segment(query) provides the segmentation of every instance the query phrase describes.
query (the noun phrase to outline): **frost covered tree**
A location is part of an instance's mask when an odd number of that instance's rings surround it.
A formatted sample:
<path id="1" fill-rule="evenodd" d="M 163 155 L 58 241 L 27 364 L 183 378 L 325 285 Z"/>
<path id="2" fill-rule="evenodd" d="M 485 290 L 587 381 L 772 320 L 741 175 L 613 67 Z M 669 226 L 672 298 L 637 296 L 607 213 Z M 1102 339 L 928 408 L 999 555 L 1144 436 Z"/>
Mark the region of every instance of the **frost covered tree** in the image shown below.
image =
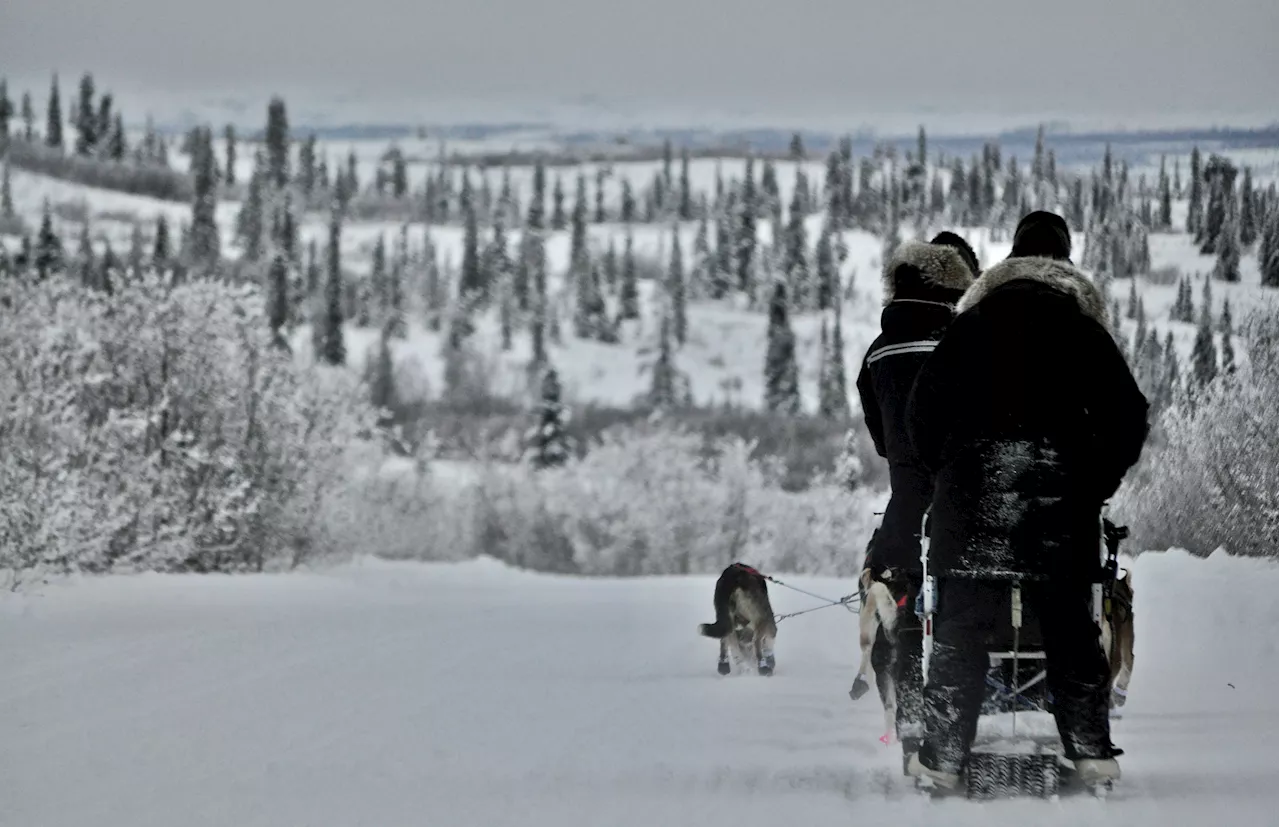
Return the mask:
<path id="1" fill-rule="evenodd" d="M 618 291 L 620 271 L 614 236 L 610 235 L 603 263 L 605 288 L 610 294 L 614 294 Z"/>
<path id="2" fill-rule="evenodd" d="M 1223 219 L 1215 241 L 1217 256 L 1214 273 L 1214 278 L 1222 281 L 1234 283 L 1240 281 L 1240 275 L 1241 241 L 1234 209 L 1229 206 Z"/>
<path id="3" fill-rule="evenodd" d="M 267 177 L 271 186 L 278 189 L 286 187 L 290 181 L 289 166 L 289 154 L 290 142 L 288 121 L 285 104 L 282 98 L 274 96 L 268 104 L 267 121 L 264 140 L 266 145 Z"/>
<path id="4" fill-rule="evenodd" d="M 736 248 L 736 272 L 739 289 L 748 290 L 753 280 L 753 270 L 757 253 L 756 223 L 758 206 L 755 192 L 754 173 L 754 158 L 748 155 L 744 176 L 740 190 L 740 197 L 735 244 Z"/>
<path id="5" fill-rule="evenodd" d="M 829 219 L 824 224 L 815 252 L 816 307 L 824 311 L 839 306 L 839 274 L 834 244 L 832 223 Z"/>
<path id="6" fill-rule="evenodd" d="M 0 217 L 11 220 L 16 214 L 12 195 L 11 180 L 11 164 L 7 153 L 0 168 Z"/>
<path id="7" fill-rule="evenodd" d="M 846 433 L 842 449 L 835 462 L 835 477 L 841 489 L 848 492 L 854 492 L 859 488 L 864 474 L 864 466 L 859 449 L 859 431 L 850 428 Z"/>
<path id="8" fill-rule="evenodd" d="M 632 236 L 628 227 L 624 247 L 620 293 L 620 318 L 624 320 L 639 319 L 640 315 L 638 277 Z"/>
<path id="9" fill-rule="evenodd" d="M 1280 214 L 1277 199 L 1273 193 L 1267 200 L 1267 207 L 1257 252 L 1262 285 L 1272 287 L 1280 286 Z"/>
<path id="10" fill-rule="evenodd" d="M 800 401 L 795 335 L 791 327 L 786 285 L 781 280 L 775 281 L 769 307 L 765 371 L 765 406 L 768 411 L 790 414 L 798 414 L 801 408 Z"/>
<path id="11" fill-rule="evenodd" d="M 317 150 L 317 140 L 314 133 L 310 133 L 299 143 L 297 181 L 305 198 L 310 198 L 319 183 L 319 176 Z"/>
<path id="12" fill-rule="evenodd" d="M 512 273 L 505 270 L 497 282 L 498 296 L 498 305 L 501 349 L 505 352 L 509 352 L 513 349 L 514 340 L 515 303 L 512 282 Z"/>
<path id="13" fill-rule="evenodd" d="M 651 382 L 648 397 L 649 404 L 656 410 L 670 410 L 678 404 L 678 372 L 675 365 L 674 348 L 672 342 L 671 321 L 669 309 L 664 303 L 658 334 L 657 353 L 654 361 L 650 367 L 650 378 Z"/>
<path id="14" fill-rule="evenodd" d="M 435 248 L 429 230 L 424 233 L 422 256 L 423 266 L 423 280 L 422 285 L 426 327 L 433 332 L 440 332 L 443 322 L 443 314 L 446 304 L 447 289 L 441 271 Z"/>
<path id="15" fill-rule="evenodd" d="M 838 300 L 834 304 L 834 324 L 827 369 L 827 378 L 830 394 L 828 411 L 831 418 L 845 419 L 851 416 L 845 360 L 845 349 L 842 322 L 842 307 Z"/>
<path id="16" fill-rule="evenodd" d="M 236 166 L 237 154 L 237 135 L 234 125 L 226 124 L 224 131 L 225 153 L 225 171 L 223 179 L 228 186 L 234 186 L 237 182 Z"/>
<path id="17" fill-rule="evenodd" d="M 288 348 L 285 330 L 289 322 L 289 300 L 288 289 L 289 263 L 283 254 L 277 253 L 273 258 L 268 273 L 268 325 L 273 335 L 273 341 L 283 347 Z"/>
<path id="18" fill-rule="evenodd" d="M 1235 200 L 1234 191 L 1234 182 L 1237 171 L 1229 161 L 1221 156 L 1213 155 L 1205 166 L 1204 176 L 1208 184 L 1208 201 L 1197 239 L 1202 254 L 1212 254 L 1218 251 L 1219 238 L 1222 236 Z"/>
<path id="19" fill-rule="evenodd" d="M 596 172 L 595 183 L 595 210 L 594 219 L 595 223 L 600 224 L 605 223 L 607 219 L 605 200 L 605 183 L 606 173 L 604 167 L 599 167 Z"/>
<path id="20" fill-rule="evenodd" d="M 710 272 L 715 263 L 710 245 L 709 234 L 708 216 L 704 209 L 701 214 L 694 242 L 693 259 L 692 266 L 689 271 L 688 288 L 689 294 L 695 297 L 701 298 L 706 296 L 710 279 Z"/>
<path id="21" fill-rule="evenodd" d="M 1199 238 L 1201 233 L 1204 211 L 1203 177 L 1201 167 L 1201 156 L 1197 145 L 1192 149 L 1190 164 L 1190 179 L 1186 228 L 1187 233 Z"/>
<path id="22" fill-rule="evenodd" d="M 190 231 L 190 264 L 199 272 L 207 272 L 218 265 L 221 255 L 219 229 L 216 221 L 217 195 L 217 164 L 213 149 L 211 131 L 207 128 L 201 128 L 193 156 L 193 190 L 192 217 Z"/>
<path id="23" fill-rule="evenodd" d="M 554 186 L 552 196 L 553 204 L 551 222 L 551 230 L 563 230 L 567 225 L 567 217 L 564 206 L 565 196 L 561 175 L 557 175 L 554 182 Z"/>
<path id="24" fill-rule="evenodd" d="M 460 196 L 460 208 L 464 224 L 462 263 L 459 284 L 459 299 L 469 305 L 481 305 L 488 299 L 488 290 L 480 258 L 478 219 L 469 173 L 464 171 Z"/>
<path id="25" fill-rule="evenodd" d="M 596 290 L 590 276 L 591 263 L 587 243 L 587 197 L 585 176 L 580 173 L 577 177 L 575 199 L 571 217 L 571 233 L 569 275 L 569 283 L 574 291 L 575 300 L 574 315 L 575 334 L 580 338 L 592 336 L 590 319 L 596 300 Z"/>
<path id="26" fill-rule="evenodd" d="M 78 102 L 74 122 L 77 131 L 76 154 L 86 157 L 93 156 L 96 152 L 98 141 L 98 124 L 95 111 L 94 82 L 91 73 L 85 73 L 80 82 Z"/>
<path id="27" fill-rule="evenodd" d="M 35 111 L 30 93 L 25 91 L 22 96 L 21 109 L 21 116 L 23 123 L 23 140 L 28 143 L 34 142 L 35 138 Z"/>
<path id="28" fill-rule="evenodd" d="M 547 346 L 549 303 L 546 265 L 545 238 L 540 230 L 529 234 L 530 241 L 529 252 L 529 265 L 532 279 L 532 317 L 530 323 L 533 366 L 545 365 L 548 361 Z"/>
<path id="29" fill-rule="evenodd" d="M 45 141 L 46 145 L 59 151 L 64 150 L 63 125 L 63 114 L 60 99 L 58 76 L 54 74 L 52 80 L 47 112 L 47 120 L 45 134 Z"/>
<path id="30" fill-rule="evenodd" d="M 7 81 L 0 77 L 0 146 L 4 145 L 11 137 L 11 124 L 15 109 L 8 93 Z"/>
<path id="31" fill-rule="evenodd" d="M 693 203 L 689 170 L 690 160 L 688 147 L 681 147 L 678 215 L 681 220 L 688 221 L 693 219 Z"/>
<path id="32" fill-rule="evenodd" d="M 783 273 L 788 283 L 792 300 L 797 307 L 808 307 L 817 299 L 812 288 L 807 255 L 808 241 L 797 187 L 793 192 L 784 242 Z"/>
<path id="33" fill-rule="evenodd" d="M 346 360 L 346 350 L 343 327 L 344 318 L 343 305 L 344 291 L 341 264 L 341 221 L 339 211 L 334 210 L 330 218 L 328 252 L 328 263 L 324 294 L 324 309 L 320 319 L 321 329 L 319 359 L 331 365 L 344 365 Z"/>
<path id="34" fill-rule="evenodd" d="M 1159 206 L 1156 224 L 1157 229 L 1165 231 L 1172 229 L 1172 207 L 1173 195 L 1171 182 L 1165 167 L 1165 158 L 1162 154 L 1161 161 L 1159 184 Z"/>
<path id="35" fill-rule="evenodd" d="M 725 297 L 733 287 L 734 275 L 733 236 L 731 228 L 731 212 L 727 211 L 717 218 L 715 228 L 716 240 L 714 262 L 710 276 L 709 293 L 711 299 L 720 299 Z"/>
<path id="36" fill-rule="evenodd" d="M 1203 306 L 1191 354 L 1192 366 L 1192 377 L 1198 387 L 1203 387 L 1209 384 L 1218 372 L 1218 357 L 1213 332 L 1211 316 L 1208 301 Z"/>
<path id="37" fill-rule="evenodd" d="M 390 325 L 385 323 L 380 330 L 374 357 L 367 362 L 369 392 L 371 405 L 382 412 L 380 418 L 386 421 L 390 419 L 390 412 L 396 408 L 398 403 L 398 396 L 394 368 L 394 360 L 390 342 L 392 337 Z"/>
<path id="38" fill-rule="evenodd" d="M 629 225 L 635 220 L 635 216 L 636 206 L 629 178 L 623 177 L 621 187 L 620 210 L 620 218 L 623 223 Z"/>
<path id="39" fill-rule="evenodd" d="M 527 456 L 533 467 L 540 470 L 562 466 L 567 463 L 571 455 L 571 447 L 567 430 L 568 417 L 566 408 L 561 399 L 562 392 L 558 374 L 554 368 L 548 366 L 543 373 L 540 385 L 538 420 L 528 438 Z"/>
<path id="40" fill-rule="evenodd" d="M 1258 221 L 1251 169 L 1247 165 L 1244 169 L 1239 199 L 1240 203 L 1237 213 L 1238 218 L 1239 242 L 1246 247 L 1253 244 L 1258 237 Z"/>
<path id="41" fill-rule="evenodd" d="M 63 268 L 65 259 L 61 239 L 54 229 L 49 201 L 46 197 L 43 205 L 41 222 L 34 251 L 34 264 L 39 279 L 44 280 Z"/>
<path id="42" fill-rule="evenodd" d="M 679 227 L 675 224 L 672 231 L 672 249 L 665 287 L 669 304 L 672 329 L 672 333 L 677 344 L 682 346 L 686 343 L 688 332 L 686 282 L 683 258 L 679 234 Z"/>
<path id="43" fill-rule="evenodd" d="M 172 253 L 168 221 L 162 212 L 157 219 L 155 235 L 152 253 L 152 266 L 162 272 L 168 268 Z"/>

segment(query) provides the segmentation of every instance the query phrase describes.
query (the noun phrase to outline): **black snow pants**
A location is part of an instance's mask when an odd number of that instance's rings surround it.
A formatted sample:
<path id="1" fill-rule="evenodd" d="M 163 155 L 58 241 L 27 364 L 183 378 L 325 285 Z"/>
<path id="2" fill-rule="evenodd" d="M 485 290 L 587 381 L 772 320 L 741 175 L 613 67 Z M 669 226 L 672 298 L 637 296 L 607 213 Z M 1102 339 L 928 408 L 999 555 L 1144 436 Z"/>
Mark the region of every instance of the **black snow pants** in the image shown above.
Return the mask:
<path id="1" fill-rule="evenodd" d="M 928 684 L 923 691 L 925 735 L 919 758 L 924 765 L 940 772 L 962 772 L 974 739 L 985 693 L 992 636 L 1009 625 L 1007 596 L 1011 583 L 952 578 L 939 579 Z M 1111 744 L 1109 712 L 1109 669 L 1091 610 L 1091 589 L 1088 583 L 1023 583 L 1023 604 L 1039 622 L 1054 714 L 1067 759 L 1106 758 L 1121 754 Z"/>

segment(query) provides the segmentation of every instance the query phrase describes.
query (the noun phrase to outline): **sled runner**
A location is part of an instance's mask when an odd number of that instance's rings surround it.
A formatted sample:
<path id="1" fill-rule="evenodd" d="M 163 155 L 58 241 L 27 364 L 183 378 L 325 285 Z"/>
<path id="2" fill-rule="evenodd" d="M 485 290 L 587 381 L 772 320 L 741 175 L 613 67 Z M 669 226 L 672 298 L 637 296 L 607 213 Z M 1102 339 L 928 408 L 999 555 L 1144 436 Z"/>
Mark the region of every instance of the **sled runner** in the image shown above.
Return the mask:
<path id="1" fill-rule="evenodd" d="M 1004 591 L 1006 626 L 996 631 L 988 650 L 990 664 L 983 706 L 961 787 L 970 799 L 988 799 L 1018 796 L 1049 798 L 1083 788 L 1076 780 L 1073 763 L 1067 760 L 1052 712 L 1052 701 L 1046 681 L 1045 654 L 1037 618 L 1023 603 L 1021 586 L 1034 578 L 1013 579 Z M 1110 522 L 1105 504 L 1100 521 L 1100 573 L 1093 585 L 1093 618 L 1101 627 L 1119 571 L 1119 545 L 1129 531 Z M 923 625 L 923 673 L 927 684 L 934 632 L 934 613 L 936 609 L 936 580 L 929 567 L 928 515 L 921 539 L 921 560 L 925 576 L 917 606 Z M 1090 789 L 1100 797 L 1110 790 L 1110 781 Z"/>

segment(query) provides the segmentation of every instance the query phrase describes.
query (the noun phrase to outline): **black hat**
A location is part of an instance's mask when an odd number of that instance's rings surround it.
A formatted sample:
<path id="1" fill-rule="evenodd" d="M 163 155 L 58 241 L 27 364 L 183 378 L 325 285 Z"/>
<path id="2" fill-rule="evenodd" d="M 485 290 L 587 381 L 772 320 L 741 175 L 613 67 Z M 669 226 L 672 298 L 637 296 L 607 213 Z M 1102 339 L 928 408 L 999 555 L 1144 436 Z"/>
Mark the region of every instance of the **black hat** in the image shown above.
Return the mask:
<path id="1" fill-rule="evenodd" d="M 949 231 L 944 231 L 935 236 L 929 243 L 937 245 L 947 246 L 957 250 L 975 277 L 979 274 L 981 268 L 974 250 L 963 238 Z"/>
<path id="2" fill-rule="evenodd" d="M 1059 260 L 1070 261 L 1071 247 L 1070 231 L 1064 219 L 1059 215 L 1046 211 L 1034 211 L 1023 217 L 1015 229 L 1013 247 L 1008 258 L 1027 257 L 1044 257 Z"/>

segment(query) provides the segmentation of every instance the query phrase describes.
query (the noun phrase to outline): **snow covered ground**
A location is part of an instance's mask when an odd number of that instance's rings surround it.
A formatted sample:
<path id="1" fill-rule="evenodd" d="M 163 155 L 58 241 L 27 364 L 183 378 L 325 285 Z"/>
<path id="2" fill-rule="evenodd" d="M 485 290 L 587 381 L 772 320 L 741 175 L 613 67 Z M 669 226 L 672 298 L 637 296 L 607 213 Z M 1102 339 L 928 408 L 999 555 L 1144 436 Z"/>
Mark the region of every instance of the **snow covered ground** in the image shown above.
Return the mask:
<path id="1" fill-rule="evenodd" d="M 1137 628 L 1136 668 L 1127 715 L 1114 726 L 1126 777 L 1109 801 L 930 803 L 916 796 L 900 773 L 898 751 L 877 744 L 882 717 L 871 695 L 854 705 L 845 694 L 856 665 L 856 619 L 835 608 L 782 622 L 774 678 L 716 676 L 714 644 L 695 635 L 695 623 L 711 619 L 711 577 L 593 580 L 532 575 L 487 560 L 433 566 L 366 561 L 324 573 L 242 577 L 115 577 L 44 586 L 34 594 L 0 597 L 0 744 L 0 824 L 27 827 L 267 826 L 780 824 L 788 823 L 1092 825 L 1277 824 L 1277 570 L 1274 563 L 1172 553 L 1143 555 L 1134 563 Z M 851 581 L 795 577 L 795 585 L 835 597 L 855 590 Z M 775 610 L 785 613 L 814 604 L 802 595 L 773 587 Z"/>

